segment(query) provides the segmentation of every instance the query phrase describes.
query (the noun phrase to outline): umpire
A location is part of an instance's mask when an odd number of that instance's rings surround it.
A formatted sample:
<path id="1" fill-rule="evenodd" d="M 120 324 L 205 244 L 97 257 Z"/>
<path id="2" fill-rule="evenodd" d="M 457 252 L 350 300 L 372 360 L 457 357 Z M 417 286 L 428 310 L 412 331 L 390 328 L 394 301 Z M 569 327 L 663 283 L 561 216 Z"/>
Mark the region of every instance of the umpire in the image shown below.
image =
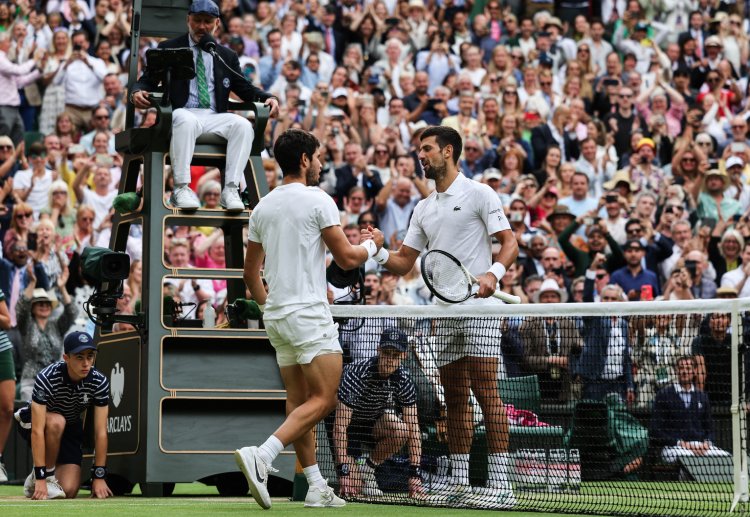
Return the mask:
<path id="1" fill-rule="evenodd" d="M 93 366 L 96 355 L 96 347 L 91 336 L 83 332 L 74 332 L 65 337 L 63 360 L 49 365 L 36 375 L 31 403 L 15 412 L 19 433 L 31 446 L 34 469 L 24 483 L 24 496 L 35 500 L 48 499 L 75 498 L 80 487 L 83 434 L 82 413 L 90 406 L 94 406 L 95 459 L 92 469 L 92 498 L 106 498 L 113 495 L 106 482 L 107 424 L 109 397 L 109 381 Z"/>
<path id="2" fill-rule="evenodd" d="M 410 497 L 422 498 L 423 494 L 419 470 L 421 459 L 421 439 L 418 421 L 416 387 L 407 369 L 400 365 L 406 357 L 408 348 L 407 336 L 400 330 L 386 327 L 381 334 L 377 355 L 369 360 L 348 365 L 344 371 L 338 393 L 339 400 L 336 411 L 333 440 L 342 496 L 352 495 L 377 496 L 382 495 L 375 478 L 375 471 L 386 459 L 400 451 L 404 444 L 408 444 L 410 463 L 409 479 L 408 484 Z M 355 473 L 356 457 L 362 455 L 367 448 L 370 452 L 363 464 L 360 460 Z M 354 480 L 361 476 L 361 483 Z"/>

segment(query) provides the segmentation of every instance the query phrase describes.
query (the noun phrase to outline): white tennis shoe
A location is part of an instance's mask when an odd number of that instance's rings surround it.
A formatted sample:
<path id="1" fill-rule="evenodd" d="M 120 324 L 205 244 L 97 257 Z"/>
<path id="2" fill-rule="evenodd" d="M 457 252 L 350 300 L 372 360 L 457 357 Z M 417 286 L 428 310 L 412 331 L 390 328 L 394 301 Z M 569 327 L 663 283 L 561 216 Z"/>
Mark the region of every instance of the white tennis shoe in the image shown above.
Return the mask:
<path id="1" fill-rule="evenodd" d="M 174 190 L 170 198 L 170 202 L 173 207 L 186 210 L 194 210 L 200 208 L 200 203 L 198 198 L 194 192 L 187 185 L 185 186 L 179 187 Z"/>
<path id="2" fill-rule="evenodd" d="M 272 503 L 267 487 L 268 472 L 278 472 L 278 470 L 273 468 L 265 463 L 257 454 L 258 447 L 253 446 L 251 447 L 244 447 L 235 451 L 234 455 L 236 463 L 247 479 L 251 493 L 256 502 L 264 509 L 271 509 Z"/>
<path id="3" fill-rule="evenodd" d="M 23 490 L 24 496 L 27 498 L 31 498 L 34 492 L 35 488 L 35 483 L 34 472 L 32 471 L 25 480 Z"/>
<path id="4" fill-rule="evenodd" d="M 66 499 L 66 494 L 56 478 L 53 476 L 46 479 L 48 499 Z M 23 491 L 25 498 L 30 498 L 33 496 L 35 489 L 35 481 L 34 472 L 32 471 L 26 479 L 24 483 Z"/>
<path id="5" fill-rule="evenodd" d="M 512 509 L 517 505 L 517 501 L 513 493 L 512 489 L 488 487 L 474 487 L 471 499 L 471 503 L 473 507 L 488 509 Z"/>
<path id="6" fill-rule="evenodd" d="M 236 187 L 224 187 L 220 199 L 220 205 L 230 212 L 239 212 L 245 209 L 244 203 L 242 201 Z"/>
<path id="7" fill-rule="evenodd" d="M 48 499 L 65 499 L 66 495 L 63 489 L 56 478 L 53 476 L 46 479 L 47 487 Z"/>
<path id="8" fill-rule="evenodd" d="M 322 508 L 324 507 L 337 508 L 346 506 L 346 501 L 340 498 L 334 493 L 333 489 L 326 484 L 326 488 L 322 489 L 316 486 L 310 486 L 305 499 L 304 506 L 307 507 Z"/>
<path id="9" fill-rule="evenodd" d="M 378 484 L 374 470 L 368 465 L 365 463 L 358 466 L 362 481 L 362 489 L 361 494 L 366 497 L 380 497 L 384 495 Z"/>
<path id="10" fill-rule="evenodd" d="M 430 490 L 425 500 L 431 504 L 442 506 L 455 507 L 453 508 L 469 507 L 473 497 L 471 485 L 466 485 L 451 483 L 435 486 Z"/>

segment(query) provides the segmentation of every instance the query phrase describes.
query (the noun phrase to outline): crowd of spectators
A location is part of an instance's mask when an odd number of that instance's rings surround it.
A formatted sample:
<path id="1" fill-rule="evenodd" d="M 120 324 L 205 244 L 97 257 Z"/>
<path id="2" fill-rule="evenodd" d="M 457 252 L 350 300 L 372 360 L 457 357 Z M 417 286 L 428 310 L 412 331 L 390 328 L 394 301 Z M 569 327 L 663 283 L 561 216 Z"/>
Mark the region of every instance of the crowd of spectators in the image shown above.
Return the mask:
<path id="1" fill-rule="evenodd" d="M 500 281 L 502 290 L 521 296 L 525 303 L 663 299 L 678 300 L 748 296 L 750 267 L 750 83 L 748 73 L 750 19 L 746 1 L 692 0 L 682 2 L 497 0 L 277 0 L 222 0 L 218 41 L 238 52 L 245 77 L 281 99 L 281 114 L 267 126 L 263 158 L 268 187 L 280 184 L 280 173 L 270 153 L 274 139 L 291 126 L 312 131 L 322 143 L 321 187 L 337 201 L 346 233 L 356 243 L 359 229 L 372 225 L 383 229 L 389 249 L 401 246 L 413 207 L 433 189 L 415 156 L 420 134 L 427 125 L 443 124 L 457 129 L 465 140 L 459 168 L 467 177 L 490 186 L 502 200 L 521 251 L 517 262 Z M 123 157 L 114 149 L 114 135 L 125 128 L 127 69 L 130 59 L 141 60 L 158 41 L 145 37 L 134 54 L 128 43 L 133 10 L 127 0 L 13 0 L 0 2 L 0 236 L 3 242 L 0 281 L 11 316 L 10 340 L 21 351 L 35 318 L 49 318 L 34 307 L 51 304 L 57 328 L 86 321 L 79 304 L 91 292 L 76 267 L 82 250 L 89 245 L 109 246 L 113 199 L 122 173 Z M 221 232 L 199 227 L 166 227 L 164 263 L 173 267 L 223 268 L 226 264 Z M 366 304 L 431 304 L 418 268 L 399 278 L 371 263 L 365 268 Z M 221 321 L 227 296 L 224 280 L 191 280 L 165 286 L 169 295 L 202 308 L 212 303 Z M 191 167 L 192 184 L 205 208 L 219 210 L 220 176 L 218 169 Z M 141 293 L 139 228 L 133 225 L 128 250 L 134 265 L 119 310 L 133 313 Z M 538 371 L 545 359 L 530 347 L 514 356 L 513 332 L 508 332 L 507 372 Z M 690 335 L 688 322 L 648 325 L 648 333 Z M 632 359 L 646 376 L 626 381 L 651 383 L 658 370 L 639 359 L 638 341 L 633 341 Z M 556 350 L 594 353 L 584 332 Z M 565 398 L 575 394 L 580 372 L 562 376 Z M 135 113 L 137 125 L 153 126 L 157 113 L 150 110 Z M 706 362 L 697 361 L 698 386 L 711 385 Z M 350 296 L 330 287 L 331 302 Z M 518 336 L 542 332 L 541 328 L 518 328 Z M 568 361 L 554 359 L 554 367 L 568 369 Z M 165 169 L 165 200 L 172 180 Z M 46 289 L 47 300 L 33 288 Z M 62 307 L 74 303 L 76 314 Z"/>

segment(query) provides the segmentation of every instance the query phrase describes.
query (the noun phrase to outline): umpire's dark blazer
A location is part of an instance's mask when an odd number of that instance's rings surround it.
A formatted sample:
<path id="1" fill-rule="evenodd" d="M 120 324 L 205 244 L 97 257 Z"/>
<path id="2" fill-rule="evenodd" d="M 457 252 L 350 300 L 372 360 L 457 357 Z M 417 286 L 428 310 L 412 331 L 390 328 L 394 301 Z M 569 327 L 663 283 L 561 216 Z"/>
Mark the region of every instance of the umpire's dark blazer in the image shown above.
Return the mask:
<path id="1" fill-rule="evenodd" d="M 247 81 L 241 78 L 243 75 L 240 69 L 237 54 L 233 51 L 217 44 L 216 52 L 239 76 L 232 73 L 215 57 L 213 61 L 214 81 L 214 93 L 217 113 L 227 112 L 230 91 L 236 94 L 245 101 L 252 102 L 262 102 L 273 96 L 256 87 Z M 185 107 L 189 97 L 189 80 L 174 80 L 171 85 L 170 94 L 173 109 Z M 151 77 L 148 66 L 142 75 L 132 88 L 133 92 L 144 90 L 153 92 L 160 90 L 160 85 L 156 78 Z M 157 47 L 161 48 L 189 48 L 188 33 L 182 36 L 161 42 Z"/>
<path id="2" fill-rule="evenodd" d="M 708 396 L 705 392 L 696 390 L 692 392 L 690 405 L 686 408 L 682 399 L 675 389 L 673 384 L 660 390 L 657 394 L 655 399 L 652 413 L 650 434 L 652 442 L 661 447 L 676 446 L 678 441 L 704 441 L 713 439 L 713 424 Z"/>

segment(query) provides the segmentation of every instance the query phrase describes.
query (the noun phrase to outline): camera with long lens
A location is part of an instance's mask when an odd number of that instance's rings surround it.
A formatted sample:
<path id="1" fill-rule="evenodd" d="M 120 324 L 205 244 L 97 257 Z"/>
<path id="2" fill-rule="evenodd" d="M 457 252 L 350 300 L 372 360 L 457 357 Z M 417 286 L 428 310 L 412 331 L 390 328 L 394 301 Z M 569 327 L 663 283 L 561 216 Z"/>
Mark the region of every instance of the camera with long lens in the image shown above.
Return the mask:
<path id="1" fill-rule="evenodd" d="M 262 317 L 262 313 L 260 307 L 255 301 L 242 298 L 237 298 L 233 304 L 227 304 L 225 311 L 230 328 L 248 328 L 248 320 L 260 320 Z"/>
<path id="2" fill-rule="evenodd" d="M 123 281 L 128 278 L 130 270 L 130 258 L 126 253 L 113 251 L 106 248 L 96 247 L 87 247 L 81 255 L 81 268 L 83 277 L 94 287 L 94 292 L 84 306 L 90 318 L 96 323 L 115 314 L 117 301 L 123 294 Z"/>

